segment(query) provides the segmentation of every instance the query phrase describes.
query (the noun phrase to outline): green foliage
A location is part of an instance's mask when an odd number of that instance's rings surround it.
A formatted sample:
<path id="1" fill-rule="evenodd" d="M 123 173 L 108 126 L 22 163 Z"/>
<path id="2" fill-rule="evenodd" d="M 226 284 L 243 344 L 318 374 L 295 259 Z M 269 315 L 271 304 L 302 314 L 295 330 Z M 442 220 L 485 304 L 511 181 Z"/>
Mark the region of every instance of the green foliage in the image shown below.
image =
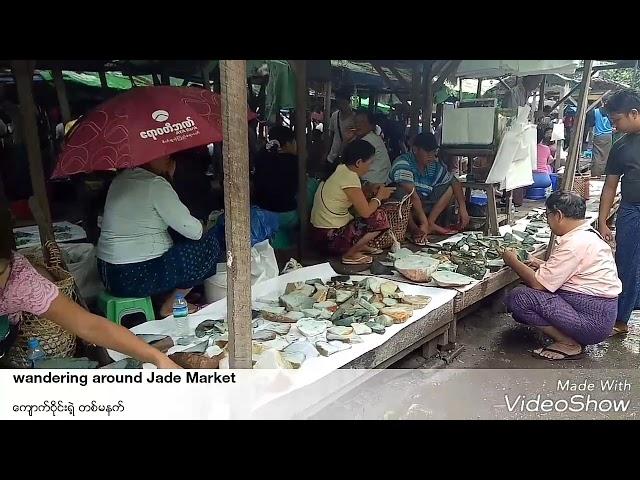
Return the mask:
<path id="1" fill-rule="evenodd" d="M 604 70 L 600 72 L 600 77 L 607 80 L 614 81 L 624 84 L 632 88 L 640 88 L 640 69 L 636 74 L 633 68 L 628 68 L 626 69 L 618 69 Z"/>

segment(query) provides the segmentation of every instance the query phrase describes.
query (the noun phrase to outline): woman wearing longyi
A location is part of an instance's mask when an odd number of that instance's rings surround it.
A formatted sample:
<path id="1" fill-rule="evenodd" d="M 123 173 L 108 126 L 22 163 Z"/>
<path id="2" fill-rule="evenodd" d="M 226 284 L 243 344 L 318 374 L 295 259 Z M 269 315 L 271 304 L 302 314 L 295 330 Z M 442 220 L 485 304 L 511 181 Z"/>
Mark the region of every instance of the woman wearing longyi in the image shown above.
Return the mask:
<path id="1" fill-rule="evenodd" d="M 367 265 L 373 262 L 371 255 L 381 253 L 381 251 L 367 246 L 370 242 L 391 227 L 384 211 L 378 210 L 383 201 L 387 200 L 395 189 L 381 185 L 372 199 L 368 201 L 362 188 L 361 178 L 369 171 L 375 152 L 374 146 L 364 140 L 355 140 L 348 144 L 341 158 L 341 162 L 325 182 L 321 183 L 316 192 L 311 215 L 312 234 L 318 247 L 332 254 L 342 255 L 342 263 L 350 265 Z M 354 217 L 349 211 L 352 207 L 358 216 Z"/>
<path id="2" fill-rule="evenodd" d="M 224 248 L 213 229 L 203 234 L 203 226 L 181 201 L 170 183 L 176 168 L 175 161 L 171 156 L 164 156 L 136 168 L 124 170 L 113 180 L 107 196 L 101 233 L 97 247 L 98 268 L 102 281 L 109 292 L 120 297 L 142 297 L 164 295 L 164 301 L 158 312 L 163 319 L 171 314 L 175 297 L 179 294 L 186 295 L 191 289 L 216 273 L 216 267 L 224 253 Z M 176 243 L 170 234 L 169 229 L 179 234 Z M 190 306 L 190 311 L 195 311 L 195 306 Z"/>

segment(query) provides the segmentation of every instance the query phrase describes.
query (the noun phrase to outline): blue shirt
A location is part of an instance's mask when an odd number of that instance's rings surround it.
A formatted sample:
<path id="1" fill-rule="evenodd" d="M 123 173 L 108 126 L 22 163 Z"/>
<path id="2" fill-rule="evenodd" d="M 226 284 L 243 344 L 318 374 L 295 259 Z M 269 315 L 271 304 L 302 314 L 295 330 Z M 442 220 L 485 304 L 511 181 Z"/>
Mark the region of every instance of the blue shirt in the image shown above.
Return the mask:
<path id="1" fill-rule="evenodd" d="M 411 183 L 415 186 L 417 193 L 424 197 L 428 197 L 432 192 L 434 187 L 449 183 L 453 180 L 453 176 L 441 161 L 437 160 L 429 164 L 425 167 L 424 171 L 420 171 L 417 160 L 413 152 L 408 152 L 398 157 L 393 164 L 389 176 L 390 183 L 394 183 L 398 184 L 405 183 Z"/>
<path id="2" fill-rule="evenodd" d="M 594 112 L 595 116 L 594 135 L 597 136 L 605 134 L 611 134 L 613 130 L 610 121 L 608 117 L 604 116 L 601 112 L 599 108 L 596 108 Z"/>

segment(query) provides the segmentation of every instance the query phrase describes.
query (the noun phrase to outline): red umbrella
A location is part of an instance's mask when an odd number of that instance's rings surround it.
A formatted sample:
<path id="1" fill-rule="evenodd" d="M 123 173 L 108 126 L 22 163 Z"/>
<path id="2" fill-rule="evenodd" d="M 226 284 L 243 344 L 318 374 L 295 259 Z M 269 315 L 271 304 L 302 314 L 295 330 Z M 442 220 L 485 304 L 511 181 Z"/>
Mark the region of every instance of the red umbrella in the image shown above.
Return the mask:
<path id="1" fill-rule="evenodd" d="M 57 178 L 84 172 L 130 168 L 144 164 L 163 156 L 196 147 L 222 141 L 221 106 L 220 96 L 205 89 L 185 87 L 155 86 L 134 88 L 105 102 L 80 119 L 74 127 L 60 155 L 53 177 Z M 256 114 L 248 110 L 247 117 L 249 121 L 256 118 Z"/>

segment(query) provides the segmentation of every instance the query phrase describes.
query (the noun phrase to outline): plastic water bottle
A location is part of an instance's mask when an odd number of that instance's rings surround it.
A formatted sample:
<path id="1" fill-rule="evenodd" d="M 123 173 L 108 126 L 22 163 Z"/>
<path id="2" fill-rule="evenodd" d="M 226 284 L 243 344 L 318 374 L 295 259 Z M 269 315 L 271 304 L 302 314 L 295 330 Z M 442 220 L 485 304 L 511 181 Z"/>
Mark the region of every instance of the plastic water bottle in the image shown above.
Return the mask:
<path id="1" fill-rule="evenodd" d="M 176 295 L 173 306 L 173 316 L 176 321 L 177 325 L 177 332 L 179 336 L 188 336 L 190 332 L 188 326 L 188 317 L 189 313 L 188 308 L 188 304 L 183 295 L 178 294 L 180 295 Z"/>
<path id="2" fill-rule="evenodd" d="M 46 359 L 46 354 L 40 345 L 39 341 L 35 338 L 28 339 L 28 345 L 27 358 L 29 362 L 29 368 L 36 368 L 42 361 Z"/>

